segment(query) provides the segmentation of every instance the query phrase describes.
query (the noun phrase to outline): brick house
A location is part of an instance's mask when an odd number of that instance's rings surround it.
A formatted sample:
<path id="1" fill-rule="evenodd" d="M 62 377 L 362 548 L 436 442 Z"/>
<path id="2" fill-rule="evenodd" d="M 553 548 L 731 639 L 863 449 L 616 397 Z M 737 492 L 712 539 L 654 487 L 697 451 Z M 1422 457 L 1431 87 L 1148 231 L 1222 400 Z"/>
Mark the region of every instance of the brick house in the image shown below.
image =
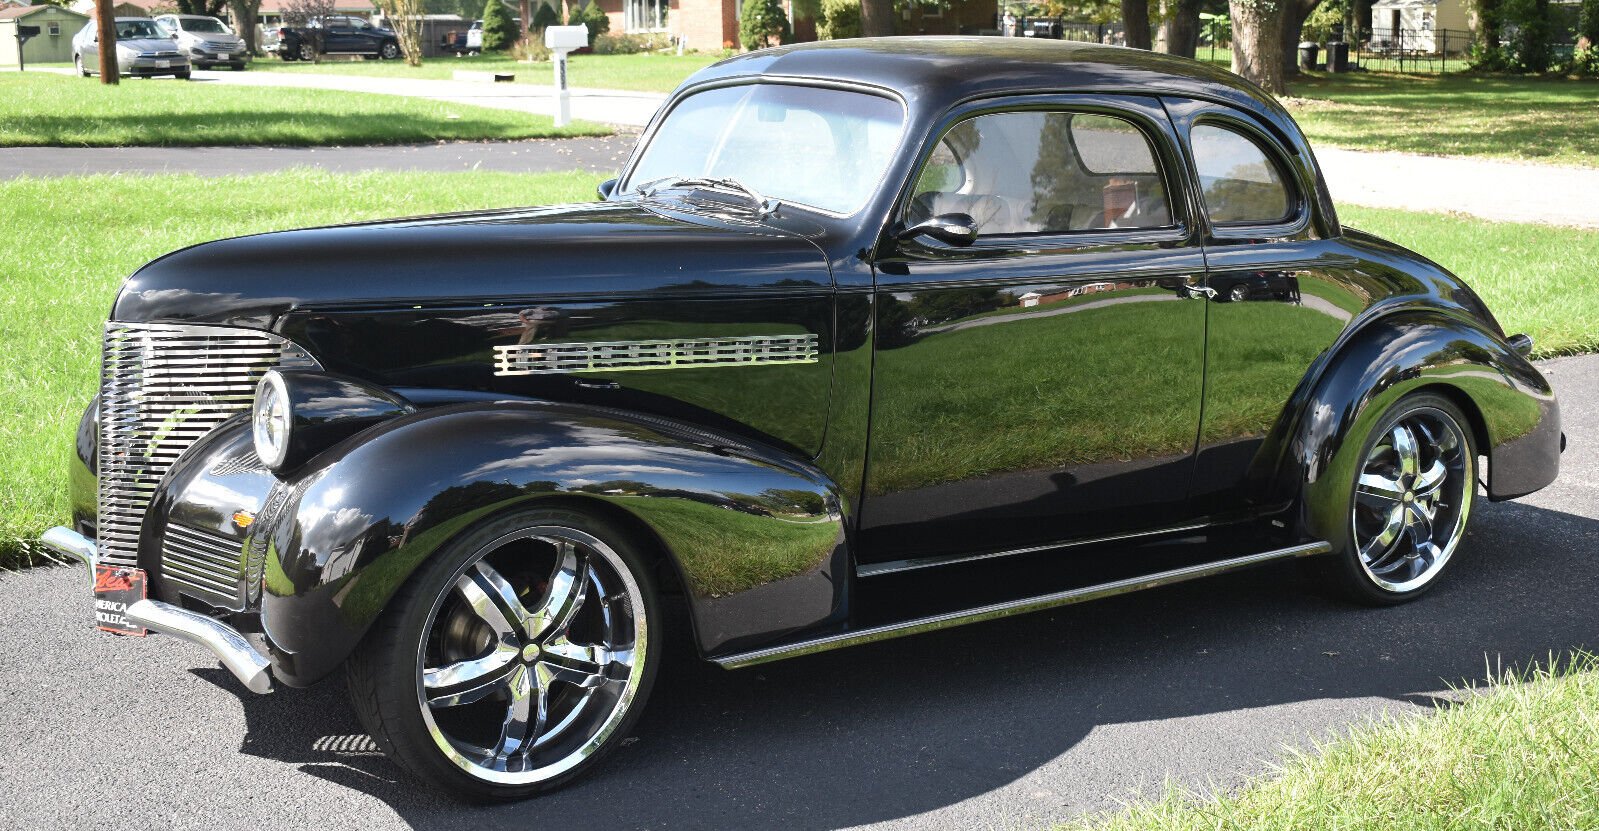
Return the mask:
<path id="1" fill-rule="evenodd" d="M 636 33 L 659 32 L 686 39 L 687 48 L 708 52 L 738 47 L 741 0 L 597 0 L 599 7 L 609 15 L 612 33 Z M 961 34 L 996 28 L 997 0 L 953 0 L 947 9 L 906 8 L 899 21 L 899 34 Z M 791 4 L 785 0 L 797 40 L 804 41 L 816 39 L 814 23 L 808 20 L 794 21 Z"/>

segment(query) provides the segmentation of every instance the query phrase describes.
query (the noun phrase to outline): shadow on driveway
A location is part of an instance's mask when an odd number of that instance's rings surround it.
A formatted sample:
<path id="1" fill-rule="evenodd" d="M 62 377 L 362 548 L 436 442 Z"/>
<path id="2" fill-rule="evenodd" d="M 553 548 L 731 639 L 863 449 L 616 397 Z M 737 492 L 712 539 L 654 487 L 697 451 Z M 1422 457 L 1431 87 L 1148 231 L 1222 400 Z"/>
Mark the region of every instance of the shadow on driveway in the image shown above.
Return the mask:
<path id="1" fill-rule="evenodd" d="M 338 682 L 244 699 L 246 753 L 293 763 L 312 775 L 379 797 L 414 827 L 526 828 L 537 817 L 597 827 L 832 829 L 907 817 L 943 808 L 1005 786 L 1072 750 L 1097 726 L 1210 716 L 1202 731 L 1266 730 L 1276 742 L 1299 738 L 1278 723 L 1253 727 L 1248 709 L 1311 700 L 1373 697 L 1431 705 L 1427 691 L 1485 676 L 1485 654 L 1513 663 L 1563 656 L 1596 640 L 1599 521 L 1520 504 L 1479 505 L 1474 528 L 1446 579 L 1425 600 L 1393 609 L 1363 609 L 1319 596 L 1291 563 L 1064 609 L 732 672 L 695 661 L 682 636 L 675 639 L 634 740 L 586 781 L 521 805 L 481 808 L 441 799 L 404 778 L 362 733 Z M 1102 754 L 1074 763 L 1097 771 L 1124 766 L 1128 788 L 1150 761 Z M 236 686 L 220 668 L 195 671 L 218 686 Z M 1072 787 L 1071 766 L 1062 766 L 1063 788 Z M 1173 744 L 1172 757 L 1189 749 Z"/>

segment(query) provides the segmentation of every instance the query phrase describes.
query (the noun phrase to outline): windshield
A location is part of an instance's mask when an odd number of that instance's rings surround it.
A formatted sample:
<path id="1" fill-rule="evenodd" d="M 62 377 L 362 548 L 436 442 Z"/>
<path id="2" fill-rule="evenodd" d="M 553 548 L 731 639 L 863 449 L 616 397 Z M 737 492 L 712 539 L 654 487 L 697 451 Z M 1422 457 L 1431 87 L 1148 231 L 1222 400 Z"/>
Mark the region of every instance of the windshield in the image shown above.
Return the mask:
<path id="1" fill-rule="evenodd" d="M 168 36 L 157 27 L 153 20 L 136 20 L 134 21 L 117 21 L 115 24 L 118 40 L 126 40 L 148 38 L 167 38 Z"/>
<path id="2" fill-rule="evenodd" d="M 198 33 L 214 33 L 231 34 L 230 30 L 218 20 L 211 18 L 180 18 L 182 28 L 186 31 Z"/>
<path id="3" fill-rule="evenodd" d="M 793 85 L 753 84 L 708 90 L 687 97 L 670 112 L 643 151 L 628 180 L 627 190 L 669 177 L 729 179 L 780 202 L 794 203 L 841 215 L 851 214 L 863 207 L 879 183 L 898 146 L 905 116 L 899 102 L 868 94 Z"/>

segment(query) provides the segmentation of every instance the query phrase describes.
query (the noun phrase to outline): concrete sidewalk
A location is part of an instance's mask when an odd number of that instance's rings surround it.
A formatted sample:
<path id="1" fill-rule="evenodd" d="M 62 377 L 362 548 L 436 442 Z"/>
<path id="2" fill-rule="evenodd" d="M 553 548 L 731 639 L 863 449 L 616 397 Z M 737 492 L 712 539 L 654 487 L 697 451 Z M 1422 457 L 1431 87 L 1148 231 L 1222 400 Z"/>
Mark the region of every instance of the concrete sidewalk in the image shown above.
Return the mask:
<path id="1" fill-rule="evenodd" d="M 1314 148 L 1335 202 L 1422 211 L 1462 213 L 1498 221 L 1532 222 L 1599 229 L 1599 169 L 1566 167 L 1508 161 L 1347 150 L 1330 148 Z"/>

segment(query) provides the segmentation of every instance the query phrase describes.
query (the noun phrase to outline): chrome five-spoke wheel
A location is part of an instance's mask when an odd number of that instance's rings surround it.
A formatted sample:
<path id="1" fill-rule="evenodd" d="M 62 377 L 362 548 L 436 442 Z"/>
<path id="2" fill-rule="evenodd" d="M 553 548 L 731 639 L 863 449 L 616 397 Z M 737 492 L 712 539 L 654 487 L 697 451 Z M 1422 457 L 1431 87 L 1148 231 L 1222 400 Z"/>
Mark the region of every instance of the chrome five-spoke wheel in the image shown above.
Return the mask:
<path id="1" fill-rule="evenodd" d="M 1351 515 L 1352 541 L 1360 570 L 1368 582 L 1385 595 L 1396 597 L 1415 593 L 1433 581 L 1444 568 L 1464 535 L 1475 486 L 1475 458 L 1471 438 L 1460 412 L 1445 399 L 1427 395 L 1404 400 L 1378 426 L 1367 442 L 1354 487 Z"/>
<path id="2" fill-rule="evenodd" d="M 356 663 L 350 675 L 358 710 L 380 744 L 415 775 L 462 795 L 480 799 L 516 799 L 556 787 L 593 763 L 621 739 L 641 705 L 653 675 L 650 582 L 624 537 L 585 516 L 565 511 L 537 511 L 500 521 L 463 538 L 418 575 L 414 593 L 396 613 L 396 625 L 373 644 L 378 665 Z M 409 691 L 408 706 L 396 689 L 402 682 Z"/>

